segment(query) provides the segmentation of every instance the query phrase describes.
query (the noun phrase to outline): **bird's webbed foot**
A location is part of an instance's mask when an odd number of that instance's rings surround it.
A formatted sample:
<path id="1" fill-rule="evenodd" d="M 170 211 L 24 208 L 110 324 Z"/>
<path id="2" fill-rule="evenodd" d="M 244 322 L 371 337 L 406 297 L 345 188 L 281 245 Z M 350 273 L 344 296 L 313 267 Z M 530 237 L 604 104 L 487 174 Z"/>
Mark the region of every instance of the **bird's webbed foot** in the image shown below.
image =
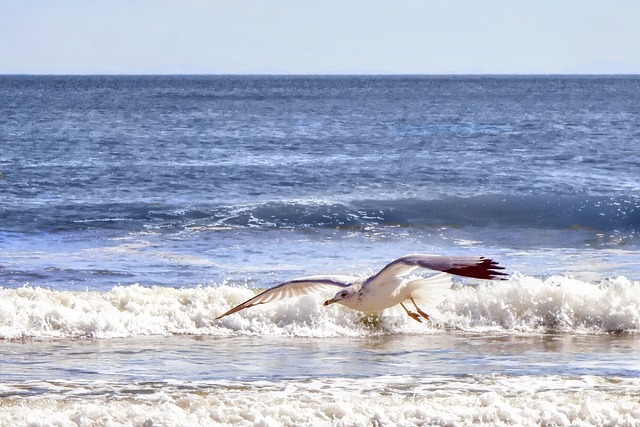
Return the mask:
<path id="1" fill-rule="evenodd" d="M 404 309 L 409 317 L 410 317 L 420 323 L 422 323 L 422 318 L 421 320 L 420 315 L 409 310 L 403 305 L 405 304 L 400 303 L 400 304 Z"/>
<path id="2" fill-rule="evenodd" d="M 411 300 L 418 313 L 427 320 L 430 320 L 430 316 L 425 312 L 418 307 L 413 298 L 411 298 Z"/>
<path id="3" fill-rule="evenodd" d="M 430 320 L 430 316 L 425 312 L 416 306 L 416 309 L 418 312 L 424 319 L 429 320 Z"/>

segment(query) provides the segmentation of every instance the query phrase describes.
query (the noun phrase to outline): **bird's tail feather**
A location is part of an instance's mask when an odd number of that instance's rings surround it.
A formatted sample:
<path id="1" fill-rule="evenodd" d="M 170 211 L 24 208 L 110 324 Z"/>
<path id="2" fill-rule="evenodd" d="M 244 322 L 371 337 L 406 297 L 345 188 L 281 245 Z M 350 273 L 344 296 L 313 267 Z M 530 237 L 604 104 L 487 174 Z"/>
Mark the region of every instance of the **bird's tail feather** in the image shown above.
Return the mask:
<path id="1" fill-rule="evenodd" d="M 434 307 L 444 300 L 451 291 L 452 280 L 450 275 L 445 273 L 441 273 L 428 278 L 413 280 L 407 283 L 407 287 L 410 291 L 411 296 L 420 308 L 425 308 Z"/>

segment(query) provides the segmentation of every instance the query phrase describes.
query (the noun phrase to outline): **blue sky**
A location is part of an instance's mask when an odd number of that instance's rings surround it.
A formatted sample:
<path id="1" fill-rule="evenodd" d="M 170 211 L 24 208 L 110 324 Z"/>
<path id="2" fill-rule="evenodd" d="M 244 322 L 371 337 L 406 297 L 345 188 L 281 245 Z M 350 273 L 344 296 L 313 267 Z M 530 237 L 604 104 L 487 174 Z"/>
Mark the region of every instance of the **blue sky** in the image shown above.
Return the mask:
<path id="1" fill-rule="evenodd" d="M 344 0 L 305 1 L 300 0 L 0 0 L 0 74 L 97 74 L 195 73 L 362 74 L 557 73 L 640 73 L 640 0 L 370 0 L 366 1 Z"/>

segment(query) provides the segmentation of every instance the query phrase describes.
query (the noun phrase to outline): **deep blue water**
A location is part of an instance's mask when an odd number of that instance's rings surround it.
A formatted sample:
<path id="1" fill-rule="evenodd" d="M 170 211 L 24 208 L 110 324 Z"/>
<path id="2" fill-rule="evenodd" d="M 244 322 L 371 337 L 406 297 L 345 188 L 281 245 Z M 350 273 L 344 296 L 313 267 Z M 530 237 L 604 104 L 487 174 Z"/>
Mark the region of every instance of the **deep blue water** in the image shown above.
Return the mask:
<path id="1" fill-rule="evenodd" d="M 0 243 L 3 247 L 0 276 L 5 286 L 37 285 L 70 288 L 107 288 L 121 282 L 189 286 L 226 280 L 262 280 L 235 270 L 254 259 L 264 267 L 257 276 L 273 273 L 261 286 L 281 277 L 278 264 L 296 262 L 298 272 L 312 272 L 317 266 L 313 259 L 330 258 L 336 250 L 351 260 L 337 267 L 362 266 L 395 258 L 401 251 L 459 251 L 454 242 L 467 242 L 496 254 L 545 248 L 637 250 L 640 225 L 640 156 L 636 153 L 640 134 L 640 77 L 552 76 L 382 77 L 158 76 L 128 77 L 85 76 L 0 76 Z M 153 248 L 200 256 L 219 264 L 221 257 L 228 268 L 200 267 L 149 256 Z M 90 262 L 80 251 L 111 246 L 124 240 L 139 247 L 137 253 Z M 372 237 L 386 236 L 382 251 L 363 251 Z M 625 266 L 619 274 L 640 276 Z M 555 273 L 564 266 L 543 265 Z"/>

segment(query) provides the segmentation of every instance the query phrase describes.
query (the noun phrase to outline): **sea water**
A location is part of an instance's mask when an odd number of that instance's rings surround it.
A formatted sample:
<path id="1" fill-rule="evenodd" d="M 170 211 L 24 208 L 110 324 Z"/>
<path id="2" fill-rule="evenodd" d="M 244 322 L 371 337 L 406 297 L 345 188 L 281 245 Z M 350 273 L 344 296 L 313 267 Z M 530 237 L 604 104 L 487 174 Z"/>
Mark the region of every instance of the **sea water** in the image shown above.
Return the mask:
<path id="1" fill-rule="evenodd" d="M 632 76 L 288 76 L 1 76 L 0 93 L 0 425 L 167 425 L 640 425 L 640 154 L 640 78 Z M 432 322 L 420 324 L 398 312 L 364 315 L 336 305 L 323 308 L 321 294 L 255 307 L 216 321 L 215 317 L 261 290 L 298 276 L 328 273 L 368 275 L 406 253 L 481 256 L 497 259 L 509 274 L 509 281 L 456 280 L 448 299 L 429 309 Z"/>

